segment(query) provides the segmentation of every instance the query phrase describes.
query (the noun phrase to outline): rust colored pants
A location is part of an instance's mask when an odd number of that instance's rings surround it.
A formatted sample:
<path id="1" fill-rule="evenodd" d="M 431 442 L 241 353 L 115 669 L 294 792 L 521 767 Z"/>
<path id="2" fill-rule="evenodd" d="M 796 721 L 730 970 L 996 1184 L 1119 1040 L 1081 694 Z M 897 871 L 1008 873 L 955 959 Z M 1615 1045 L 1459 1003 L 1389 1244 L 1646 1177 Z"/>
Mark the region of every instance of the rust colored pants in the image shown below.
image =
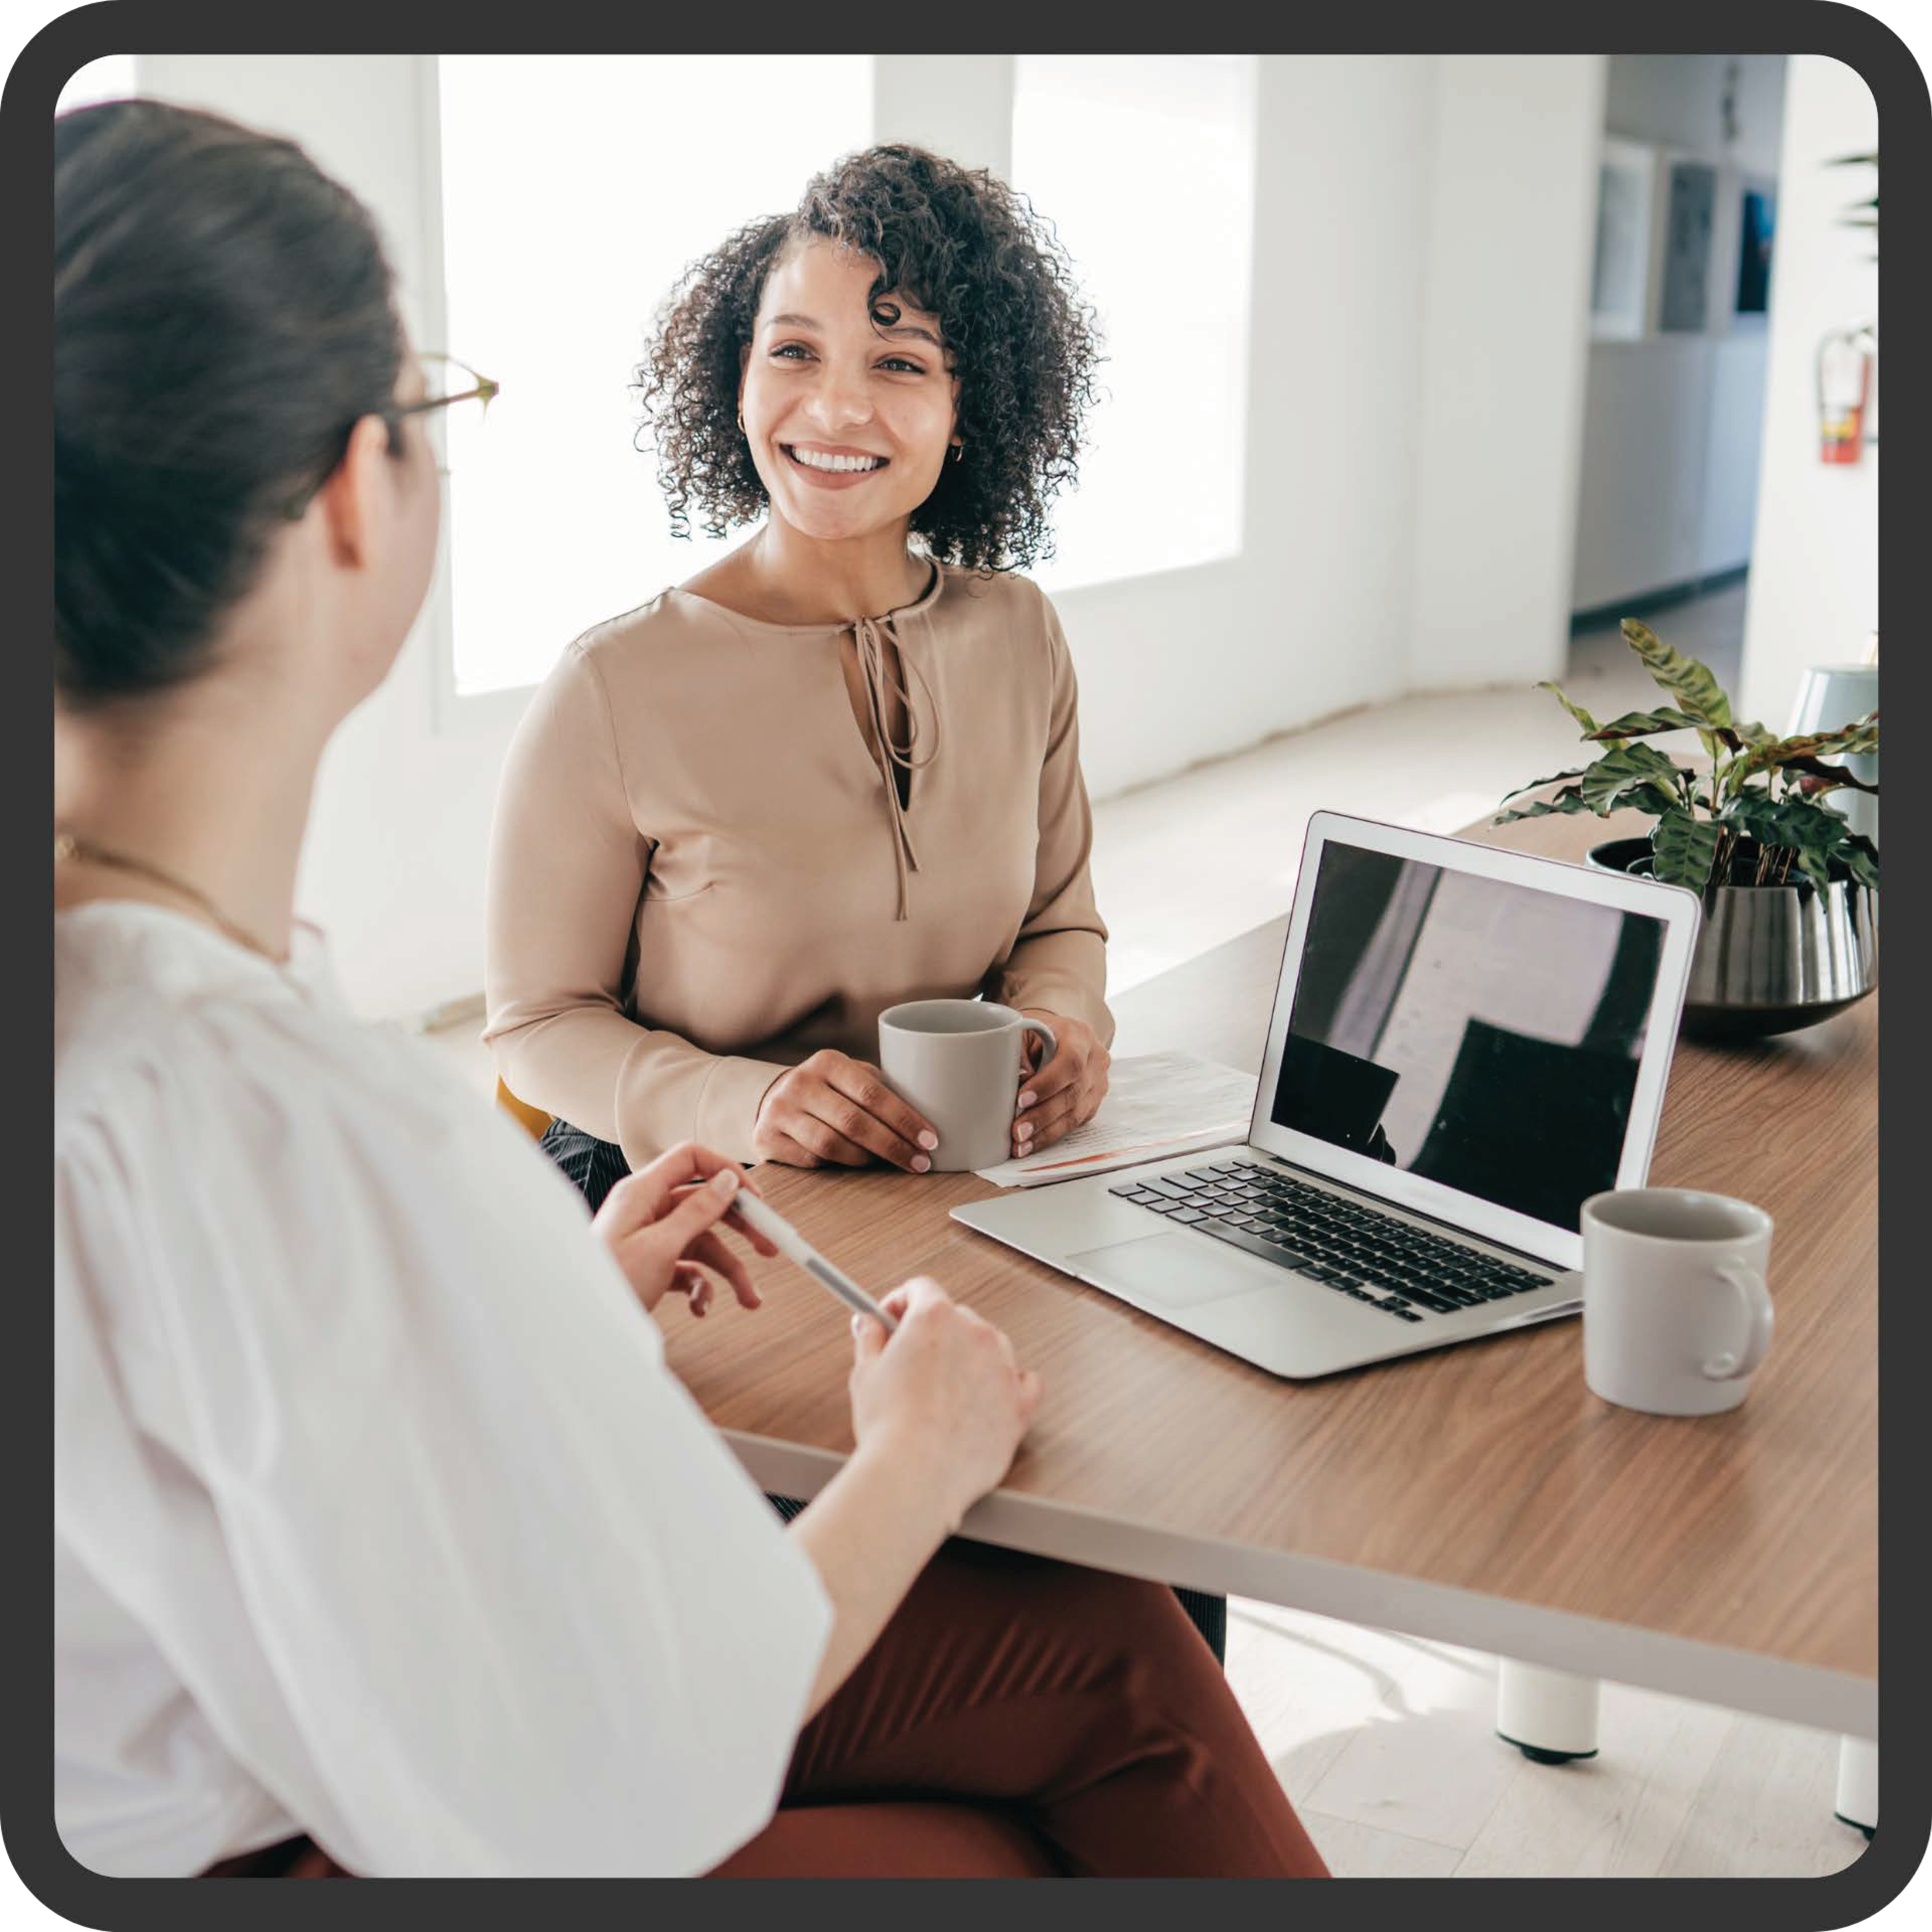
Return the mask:
<path id="1" fill-rule="evenodd" d="M 1208 1647 L 1167 1587 L 957 1541 L 929 1564 L 870 1653 L 800 1738 L 775 1820 L 713 1876 L 846 1875 L 1326 1876 L 1326 1868 L 1288 1801 Z"/>
<path id="2" fill-rule="evenodd" d="M 777 1814 L 765 1829 L 717 1868 L 713 1876 L 1327 1876 L 1325 1867 L 1287 1800 L 1210 1651 L 1167 1587 L 956 1541 L 929 1564 L 872 1651 L 798 1740 Z M 306 1839 L 218 1864 L 209 1876 L 346 1876 Z"/>

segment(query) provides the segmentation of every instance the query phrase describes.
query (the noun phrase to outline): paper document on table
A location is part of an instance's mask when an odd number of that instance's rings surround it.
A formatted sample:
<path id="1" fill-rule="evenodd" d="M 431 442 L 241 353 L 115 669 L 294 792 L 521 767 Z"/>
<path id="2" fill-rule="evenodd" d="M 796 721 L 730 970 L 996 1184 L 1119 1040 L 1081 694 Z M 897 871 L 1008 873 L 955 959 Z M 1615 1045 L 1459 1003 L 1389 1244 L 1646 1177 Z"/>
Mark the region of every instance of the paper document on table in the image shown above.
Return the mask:
<path id="1" fill-rule="evenodd" d="M 1257 1080 L 1216 1062 L 1179 1052 L 1116 1059 L 1109 1069 L 1109 1090 L 1094 1120 L 1036 1154 L 977 1171 L 980 1177 L 1001 1186 L 1032 1186 L 1070 1179 L 1198 1149 L 1246 1141 L 1252 1114 Z"/>

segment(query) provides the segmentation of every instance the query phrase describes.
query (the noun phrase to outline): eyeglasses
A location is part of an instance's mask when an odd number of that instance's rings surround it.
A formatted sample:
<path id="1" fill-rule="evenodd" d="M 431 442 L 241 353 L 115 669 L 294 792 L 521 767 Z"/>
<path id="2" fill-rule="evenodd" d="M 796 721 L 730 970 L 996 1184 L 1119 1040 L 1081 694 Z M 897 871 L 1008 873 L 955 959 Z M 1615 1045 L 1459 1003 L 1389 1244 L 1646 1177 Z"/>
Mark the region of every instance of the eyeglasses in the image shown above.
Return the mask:
<path id="1" fill-rule="evenodd" d="M 430 393 L 416 402 L 392 405 L 376 412 L 388 428 L 393 451 L 406 418 L 435 412 L 472 399 L 479 400 L 482 414 L 487 415 L 488 406 L 500 392 L 500 383 L 484 376 L 458 358 L 441 352 L 425 353 L 418 358 Z M 284 505 L 284 514 L 291 520 L 300 520 L 326 477 L 326 474 Z M 464 378 L 468 378 L 468 386 L 460 386 Z M 439 474 L 447 474 L 440 466 Z"/>
<path id="2" fill-rule="evenodd" d="M 430 412 L 472 399 L 479 400 L 483 415 L 501 389 L 499 382 L 484 376 L 466 364 L 448 354 L 436 353 L 420 356 L 427 386 L 441 388 L 442 393 L 430 394 L 416 403 L 393 406 L 381 413 L 392 428 L 406 416 Z M 460 377 L 470 378 L 470 386 L 460 388 L 457 385 Z M 430 383 L 431 371 L 437 373 L 439 382 Z"/>

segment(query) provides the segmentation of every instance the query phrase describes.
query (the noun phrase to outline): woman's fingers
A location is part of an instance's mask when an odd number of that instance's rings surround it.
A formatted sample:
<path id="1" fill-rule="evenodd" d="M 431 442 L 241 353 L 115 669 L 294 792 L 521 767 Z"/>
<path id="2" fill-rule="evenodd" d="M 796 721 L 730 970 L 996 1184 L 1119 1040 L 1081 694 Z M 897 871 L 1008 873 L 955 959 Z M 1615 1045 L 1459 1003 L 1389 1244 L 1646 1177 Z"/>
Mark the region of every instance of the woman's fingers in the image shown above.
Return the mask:
<path id="1" fill-rule="evenodd" d="M 924 1172 L 930 1168 L 929 1153 L 938 1146 L 938 1138 L 927 1122 L 886 1086 L 881 1075 L 872 1066 L 842 1055 L 829 1055 L 822 1093 L 812 1095 L 812 1111 L 844 1139 L 907 1171 Z"/>
<path id="2" fill-rule="evenodd" d="M 676 1144 L 637 1172 L 639 1178 L 650 1182 L 661 1198 L 684 1183 L 706 1180 L 726 1168 L 736 1169 L 740 1164 L 731 1158 L 696 1142 L 687 1141 Z"/>
<path id="3" fill-rule="evenodd" d="M 1025 1150 L 1041 1148 L 1062 1138 L 1076 1123 L 1076 1094 L 1066 1092 L 1022 1115 L 1014 1125 L 1015 1145 Z"/>
<path id="4" fill-rule="evenodd" d="M 779 1251 L 776 1244 L 766 1235 L 749 1227 L 734 1208 L 725 1216 L 725 1222 L 737 1236 L 749 1243 L 756 1252 L 766 1257 L 775 1257 Z M 746 1181 L 746 1191 L 754 1192 Z"/>
<path id="5" fill-rule="evenodd" d="M 750 1227 L 739 1214 L 735 1204 L 723 1218 L 724 1224 L 752 1246 L 756 1252 L 767 1257 L 776 1256 L 779 1251 L 769 1238 Z M 755 1195 L 760 1192 L 748 1176 L 740 1176 L 740 1191 Z M 695 1183 L 677 1190 L 677 1198 L 698 1191 L 700 1184 Z"/>
<path id="6" fill-rule="evenodd" d="M 845 1096 L 819 1079 L 802 1082 L 770 1107 L 766 1125 L 776 1135 L 794 1143 L 812 1156 L 808 1166 L 826 1162 L 862 1166 L 897 1142 L 895 1136 Z M 868 1134 L 878 1145 L 868 1144 Z"/>
<path id="7" fill-rule="evenodd" d="M 830 1071 L 830 1083 L 847 1094 L 914 1150 L 931 1151 L 938 1147 L 938 1136 L 928 1120 L 888 1086 L 880 1069 L 868 1063 L 847 1058 Z"/>
<path id="8" fill-rule="evenodd" d="M 730 1284 L 740 1305 L 749 1310 L 761 1306 L 761 1300 L 744 1265 L 713 1231 L 701 1235 L 687 1250 L 687 1262 L 700 1263 L 715 1271 Z"/>
<path id="9" fill-rule="evenodd" d="M 658 1220 L 680 1191 L 689 1192 L 693 1184 L 702 1184 L 728 1169 L 736 1174 L 740 1172 L 736 1160 L 694 1142 L 682 1142 L 620 1180 L 609 1192 L 599 1218 L 607 1213 L 620 1234 Z"/>
<path id="10" fill-rule="evenodd" d="M 708 1310 L 711 1293 L 711 1282 L 701 1268 L 688 1263 L 680 1262 L 674 1268 L 671 1291 L 686 1295 L 691 1314 L 701 1318 Z"/>
<path id="11" fill-rule="evenodd" d="M 1097 1112 L 1106 1090 L 1104 1068 L 1097 1076 L 1083 1080 L 1078 1087 L 1017 1117 L 1014 1130 L 1016 1147 L 1026 1150 L 1048 1145 L 1091 1120 Z"/>
<path id="12" fill-rule="evenodd" d="M 839 1127 L 814 1112 L 805 1115 L 788 1130 L 816 1158 L 814 1162 L 857 1166 L 870 1164 L 873 1153 L 861 1143 L 848 1137 Z"/>
<path id="13" fill-rule="evenodd" d="M 832 1049 L 824 1049 L 774 1080 L 760 1103 L 753 1140 L 760 1152 L 782 1158 L 787 1146 L 797 1147 L 818 1161 L 857 1166 L 879 1158 L 912 1172 L 927 1172 L 938 1138 L 927 1122 L 890 1089 L 877 1068 Z"/>
<path id="14" fill-rule="evenodd" d="M 1018 1380 L 1020 1413 L 1024 1424 L 1030 1426 L 1037 1412 L 1042 1392 L 1042 1384 L 1038 1373 L 1030 1369 L 1019 1371 Z"/>
<path id="15" fill-rule="evenodd" d="M 822 1165 L 818 1157 L 794 1136 L 773 1125 L 766 1133 L 763 1143 L 766 1158 L 784 1165 L 811 1168 Z"/>
<path id="16" fill-rule="evenodd" d="M 724 1217 L 742 1182 L 736 1162 L 729 1162 L 714 1172 L 704 1186 L 685 1190 L 637 1238 L 657 1241 L 673 1257 L 682 1255 L 695 1240 Z"/>
<path id="17" fill-rule="evenodd" d="M 1022 1082 L 1018 1106 L 1021 1112 L 1039 1106 L 1078 1083 L 1084 1057 L 1076 1040 L 1070 1035 L 1061 1041 L 1058 1052 L 1042 1067 Z"/>

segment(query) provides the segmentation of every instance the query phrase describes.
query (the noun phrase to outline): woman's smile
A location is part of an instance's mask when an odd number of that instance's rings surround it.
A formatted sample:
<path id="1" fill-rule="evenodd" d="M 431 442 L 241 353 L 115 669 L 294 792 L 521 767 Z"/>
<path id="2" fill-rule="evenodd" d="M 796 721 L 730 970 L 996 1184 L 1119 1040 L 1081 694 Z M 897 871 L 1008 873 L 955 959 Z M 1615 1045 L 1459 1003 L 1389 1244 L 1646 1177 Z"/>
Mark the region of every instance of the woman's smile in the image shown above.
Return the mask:
<path id="1" fill-rule="evenodd" d="M 820 239 L 790 245 L 772 266 L 743 358 L 740 412 L 754 461 L 777 518 L 807 538 L 842 542 L 875 537 L 896 555 L 902 550 L 907 522 L 938 484 L 954 430 L 957 394 L 940 317 L 916 307 L 904 292 L 879 290 L 880 264 L 871 256 Z"/>
<path id="2" fill-rule="evenodd" d="M 803 472 L 805 481 L 818 488 L 836 490 L 851 488 L 883 472 L 890 465 L 890 458 L 844 446 L 830 446 L 815 442 L 781 443 L 778 446 L 792 466 Z"/>

